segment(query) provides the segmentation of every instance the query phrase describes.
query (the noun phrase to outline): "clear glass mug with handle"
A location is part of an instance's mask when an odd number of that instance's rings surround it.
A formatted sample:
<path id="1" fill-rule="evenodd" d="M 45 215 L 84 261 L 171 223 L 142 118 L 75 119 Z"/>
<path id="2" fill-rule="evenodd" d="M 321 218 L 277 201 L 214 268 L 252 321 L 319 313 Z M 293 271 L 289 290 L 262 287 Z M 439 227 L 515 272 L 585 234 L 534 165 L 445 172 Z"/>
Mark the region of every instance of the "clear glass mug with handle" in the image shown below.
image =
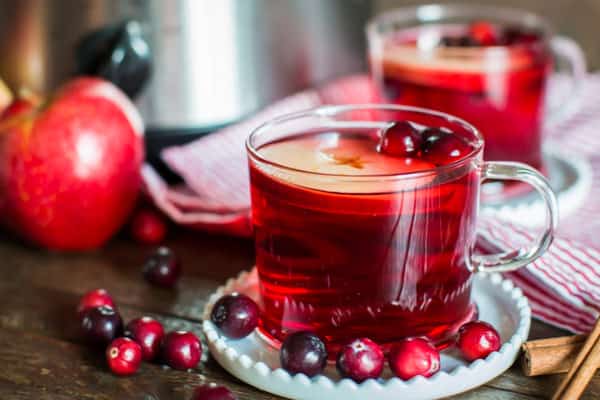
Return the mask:
<path id="1" fill-rule="evenodd" d="M 541 255 L 550 244 L 557 221 L 556 199 L 545 178 L 531 167 L 519 162 L 483 162 L 483 139 L 478 130 L 461 119 L 433 110 L 393 105 L 354 105 L 350 106 L 329 106 L 279 117 L 257 128 L 248 138 L 247 149 L 249 160 L 253 227 L 255 232 L 256 262 L 260 282 L 261 334 L 275 344 L 292 331 L 311 330 L 323 337 L 332 351 L 351 338 L 368 337 L 385 346 L 403 337 L 426 335 L 439 344 L 451 337 L 462 324 L 475 316 L 476 308 L 470 299 L 473 273 L 479 271 L 493 272 L 514 270 L 531 262 Z M 522 181 L 539 191 L 546 207 L 546 222 L 542 233 L 530 246 L 500 254 L 482 255 L 474 253 L 481 182 L 489 179 Z M 415 125 L 449 130 L 470 146 L 470 152 L 447 164 L 433 164 L 422 159 L 385 156 L 377 150 L 381 134 L 392 121 L 409 121 Z"/>
<path id="2" fill-rule="evenodd" d="M 542 169 L 542 125 L 562 121 L 577 109 L 580 90 L 586 73 L 585 57 L 579 46 L 569 38 L 554 35 L 551 25 L 541 17 L 525 11 L 493 6 L 449 4 L 433 4 L 420 6 L 400 8 L 380 14 L 371 20 L 366 29 L 368 39 L 371 73 L 381 102 L 432 108 L 463 118 L 482 131 L 486 139 L 485 160 L 524 162 L 538 169 Z M 562 93 L 546 93 L 547 82 L 554 66 L 563 77 Z"/>

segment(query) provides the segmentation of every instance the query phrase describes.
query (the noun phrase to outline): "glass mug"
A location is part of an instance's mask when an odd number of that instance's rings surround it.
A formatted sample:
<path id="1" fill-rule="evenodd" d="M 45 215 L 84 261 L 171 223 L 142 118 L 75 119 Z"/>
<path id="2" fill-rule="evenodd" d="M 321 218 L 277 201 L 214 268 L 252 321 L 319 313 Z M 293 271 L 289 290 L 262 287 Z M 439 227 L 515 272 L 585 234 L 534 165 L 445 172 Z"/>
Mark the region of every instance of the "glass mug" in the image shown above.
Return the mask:
<path id="1" fill-rule="evenodd" d="M 257 128 L 249 137 L 246 143 L 249 160 L 252 212 L 262 315 L 259 331 L 275 347 L 290 331 L 311 330 L 323 337 L 332 351 L 351 338 L 368 337 L 384 346 L 406 336 L 426 335 L 439 344 L 450 338 L 462 324 L 476 316 L 476 308 L 471 299 L 471 286 L 474 271 L 512 271 L 531 262 L 541 255 L 550 244 L 557 221 L 556 199 L 545 178 L 532 168 L 518 162 L 482 162 L 483 140 L 478 130 L 464 121 L 444 113 L 419 108 L 393 105 L 355 105 L 351 106 L 328 106 L 277 118 Z M 501 254 L 481 255 L 473 253 L 481 181 L 486 179 L 522 181 L 534 187 L 545 200 L 547 221 L 543 232 L 531 247 Z M 418 125 L 449 129 L 472 146 L 471 154 L 446 165 L 427 167 L 420 160 L 385 157 L 376 151 L 380 133 L 393 121 L 407 120 Z"/>
<path id="2" fill-rule="evenodd" d="M 426 5 L 424 6 L 400 8 L 377 16 L 369 23 L 366 30 L 368 39 L 371 74 L 381 102 L 432 108 L 463 118 L 482 131 L 486 142 L 484 160 L 496 160 L 524 162 L 536 168 L 542 168 L 542 145 L 541 128 L 544 117 L 551 124 L 563 119 L 576 109 L 579 90 L 585 74 L 585 60 L 579 45 L 567 38 L 553 35 L 550 26 L 540 16 L 519 10 L 475 5 Z M 546 83 L 554 63 L 555 58 L 562 73 L 570 71 L 571 93 L 548 97 L 548 113 L 544 114 Z M 470 24 L 479 21 L 489 21 L 476 27 Z"/>

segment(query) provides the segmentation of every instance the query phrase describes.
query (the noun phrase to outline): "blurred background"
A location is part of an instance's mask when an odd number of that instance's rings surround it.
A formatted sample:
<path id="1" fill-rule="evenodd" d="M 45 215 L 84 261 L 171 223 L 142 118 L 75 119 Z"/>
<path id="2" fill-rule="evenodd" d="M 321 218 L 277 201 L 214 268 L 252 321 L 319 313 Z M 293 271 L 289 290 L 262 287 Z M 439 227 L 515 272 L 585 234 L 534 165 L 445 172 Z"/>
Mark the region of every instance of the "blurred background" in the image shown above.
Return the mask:
<path id="1" fill-rule="evenodd" d="M 241 119 L 279 98 L 338 76 L 365 70 L 365 41 L 363 28 L 369 17 L 379 12 L 401 6 L 429 3 L 425 1 L 379 0 L 174 0 L 169 1 L 151 0 L 0 0 L 0 75 L 14 91 L 24 87 L 47 93 L 74 74 L 95 74 L 110 79 L 136 101 L 146 125 L 146 143 L 150 160 L 158 163 L 157 152 L 165 146 L 184 142 Z M 600 0 L 479 0 L 474 3 L 517 7 L 538 13 L 553 23 L 557 32 L 572 37 L 584 48 L 591 71 L 600 66 L 600 47 L 597 43 L 600 17 Z"/>
<path id="2" fill-rule="evenodd" d="M 600 30 L 600 1 L 596 0 L 481 0 L 474 1 L 469 0 L 462 1 L 435 1 L 440 3 L 484 4 L 518 8 L 536 13 L 548 19 L 554 27 L 557 33 L 571 37 L 581 45 L 585 52 L 589 65 L 590 70 L 596 70 L 600 65 L 600 46 L 597 40 Z M 374 9 L 380 11 L 404 5 L 414 5 L 432 3 L 428 1 L 402 0 L 374 0 Z"/>

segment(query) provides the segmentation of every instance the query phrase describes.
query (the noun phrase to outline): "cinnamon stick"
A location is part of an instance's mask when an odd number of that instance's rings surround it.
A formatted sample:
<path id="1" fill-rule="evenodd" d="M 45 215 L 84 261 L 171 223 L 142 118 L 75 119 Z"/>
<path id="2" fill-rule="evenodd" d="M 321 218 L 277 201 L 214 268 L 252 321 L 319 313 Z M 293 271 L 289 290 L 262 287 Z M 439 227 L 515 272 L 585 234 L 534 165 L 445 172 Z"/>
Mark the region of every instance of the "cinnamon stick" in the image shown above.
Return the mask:
<path id="1" fill-rule="evenodd" d="M 578 353 L 583 346 L 586 336 L 584 335 L 575 335 L 528 341 L 522 345 L 523 354 L 522 352 L 521 366 L 525 376 L 533 376 L 553 374 L 567 372 L 572 365 Z"/>
<path id="2" fill-rule="evenodd" d="M 574 400 L 579 398 L 589 383 L 600 363 L 600 317 L 596 322 L 591 332 L 577 356 L 567 375 L 553 396 L 552 400 Z"/>

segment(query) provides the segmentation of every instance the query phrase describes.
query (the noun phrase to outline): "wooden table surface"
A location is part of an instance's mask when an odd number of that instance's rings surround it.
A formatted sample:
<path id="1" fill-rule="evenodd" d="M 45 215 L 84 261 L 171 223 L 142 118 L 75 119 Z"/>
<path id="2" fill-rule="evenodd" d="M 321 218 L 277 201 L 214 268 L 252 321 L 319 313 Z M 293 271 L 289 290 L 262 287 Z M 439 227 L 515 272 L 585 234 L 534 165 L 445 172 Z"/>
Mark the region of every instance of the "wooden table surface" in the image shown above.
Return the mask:
<path id="1" fill-rule="evenodd" d="M 4 236 L 0 238 L 0 399 L 50 399 L 55 400 L 90 399 L 187 400 L 195 386 L 207 382 L 214 382 L 228 386 L 242 399 L 276 399 L 280 398 L 254 389 L 234 378 L 211 359 L 201 363 L 193 373 L 177 371 L 146 363 L 134 377 L 118 378 L 107 370 L 102 352 L 97 352 L 83 345 L 78 337 L 75 308 L 80 296 L 91 288 L 104 287 L 114 296 L 125 321 L 141 315 L 150 315 L 162 321 L 168 329 L 188 329 L 200 335 L 202 309 L 208 295 L 227 278 L 252 265 L 253 257 L 252 243 L 248 240 L 222 237 L 193 232 L 173 231 L 167 243 L 179 254 L 184 265 L 184 275 L 177 290 L 166 290 L 152 287 L 141 278 L 141 265 L 149 248 L 135 244 L 125 238 L 117 238 L 103 250 L 84 254 L 53 254 L 30 248 Z M 482 387 L 454 398 L 459 399 L 520 399 L 547 398 L 557 385 L 561 375 L 526 379 L 515 366 L 505 374 Z M 561 331 L 538 322 L 533 322 L 531 337 L 546 337 L 560 335 Z M 597 375 L 585 395 L 586 399 L 600 398 L 600 375 Z"/>

